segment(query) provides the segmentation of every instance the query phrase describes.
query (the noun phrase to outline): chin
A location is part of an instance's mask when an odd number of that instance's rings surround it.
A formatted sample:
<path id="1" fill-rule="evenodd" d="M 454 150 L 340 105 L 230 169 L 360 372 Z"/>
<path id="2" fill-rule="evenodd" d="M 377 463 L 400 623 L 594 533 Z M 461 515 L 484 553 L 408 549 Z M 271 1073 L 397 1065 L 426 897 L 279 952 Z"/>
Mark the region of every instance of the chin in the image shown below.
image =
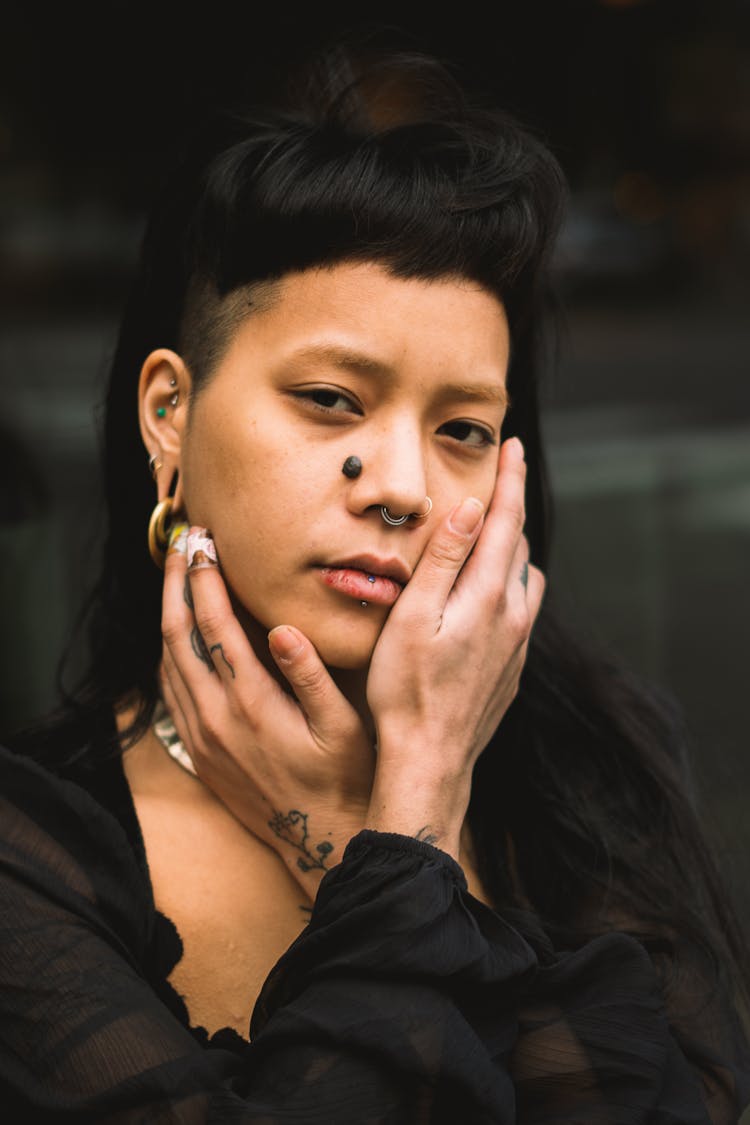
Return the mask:
<path id="1" fill-rule="evenodd" d="M 381 626 L 376 629 L 351 629 L 348 633 L 344 630 L 335 632 L 326 628 L 319 630 L 311 629 L 307 634 L 326 666 L 336 669 L 347 670 L 367 670 L 380 632 Z"/>
<path id="2" fill-rule="evenodd" d="M 365 608 L 352 604 L 341 606 L 320 603 L 314 608 L 309 603 L 301 604 L 298 600 L 274 606 L 270 613 L 259 607 L 249 608 L 232 592 L 233 607 L 248 636 L 262 646 L 269 630 L 279 624 L 291 625 L 299 629 L 314 646 L 324 664 L 331 668 L 354 671 L 367 669 L 374 649 L 388 615 L 388 609 L 371 605 Z"/>

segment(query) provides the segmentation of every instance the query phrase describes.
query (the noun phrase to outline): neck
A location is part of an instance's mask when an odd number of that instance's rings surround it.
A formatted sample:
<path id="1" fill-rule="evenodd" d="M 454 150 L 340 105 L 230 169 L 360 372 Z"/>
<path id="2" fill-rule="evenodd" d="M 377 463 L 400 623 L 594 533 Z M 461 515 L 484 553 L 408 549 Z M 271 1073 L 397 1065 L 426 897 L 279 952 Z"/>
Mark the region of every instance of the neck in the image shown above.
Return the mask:
<path id="1" fill-rule="evenodd" d="M 366 694 L 367 675 L 368 669 L 341 669 L 328 667 L 329 673 L 341 692 L 349 701 L 359 715 L 372 742 L 376 742 L 374 721 L 368 705 Z"/>

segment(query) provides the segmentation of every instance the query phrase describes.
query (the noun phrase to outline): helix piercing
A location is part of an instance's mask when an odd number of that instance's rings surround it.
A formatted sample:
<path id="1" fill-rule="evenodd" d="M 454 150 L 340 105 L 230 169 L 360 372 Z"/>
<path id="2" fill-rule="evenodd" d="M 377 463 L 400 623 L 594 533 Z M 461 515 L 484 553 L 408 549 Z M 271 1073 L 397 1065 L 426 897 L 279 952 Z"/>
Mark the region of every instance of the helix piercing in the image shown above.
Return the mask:
<path id="1" fill-rule="evenodd" d="M 350 479 L 354 479 L 358 477 L 362 470 L 362 463 L 359 457 L 352 455 L 347 457 L 342 467 L 342 471 L 345 476 Z"/>
<path id="2" fill-rule="evenodd" d="M 156 413 L 157 417 L 162 418 L 166 417 L 166 407 L 161 406 L 156 409 Z"/>

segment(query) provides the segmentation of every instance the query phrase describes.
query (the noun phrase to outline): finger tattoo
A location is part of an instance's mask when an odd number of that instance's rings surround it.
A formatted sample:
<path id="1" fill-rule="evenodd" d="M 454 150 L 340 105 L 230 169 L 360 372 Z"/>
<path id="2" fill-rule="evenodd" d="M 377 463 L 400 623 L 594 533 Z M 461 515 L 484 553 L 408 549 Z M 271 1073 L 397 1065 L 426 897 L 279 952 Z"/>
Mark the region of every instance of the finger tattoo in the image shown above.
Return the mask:
<path id="1" fill-rule="evenodd" d="M 191 644 L 193 651 L 199 660 L 206 664 L 211 671 L 216 671 L 208 649 L 204 639 L 196 625 L 191 632 Z"/>
<path id="2" fill-rule="evenodd" d="M 236 678 L 235 670 L 231 662 L 227 658 L 223 650 L 223 646 L 220 642 L 211 646 L 208 654 L 212 654 L 218 650 L 224 662 L 230 671 L 233 679 Z"/>
<path id="3" fill-rule="evenodd" d="M 520 576 L 520 580 L 525 590 L 528 585 L 528 574 L 529 570 L 528 563 L 524 562 L 522 566 Z"/>

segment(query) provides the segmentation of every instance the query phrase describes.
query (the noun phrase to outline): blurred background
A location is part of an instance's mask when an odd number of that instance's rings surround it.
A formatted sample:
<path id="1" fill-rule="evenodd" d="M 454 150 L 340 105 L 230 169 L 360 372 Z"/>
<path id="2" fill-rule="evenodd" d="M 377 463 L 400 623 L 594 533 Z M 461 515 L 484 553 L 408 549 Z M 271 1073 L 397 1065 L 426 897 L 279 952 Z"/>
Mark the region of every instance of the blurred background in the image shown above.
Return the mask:
<path id="1" fill-rule="evenodd" d="M 741 910 L 750 924 L 747 697 L 750 691 L 750 5 L 744 0 L 517 0 L 450 6 L 444 17 L 377 7 L 398 41 L 443 55 L 547 139 L 569 176 L 571 199 L 556 266 L 566 319 L 559 367 L 546 392 L 545 417 L 558 517 L 550 584 L 584 631 L 678 697 L 689 725 L 697 787 Z M 353 25 L 352 5 L 277 6 L 211 4 L 190 15 L 184 6 L 111 2 L 106 5 L 4 4 L 0 55 L 0 611 L 3 627 L 0 726 L 4 731 L 48 708 L 56 699 L 55 674 L 80 599 L 95 570 L 99 508 L 97 422 L 107 364 L 149 200 L 159 180 L 161 158 L 206 98 L 224 102 L 240 89 L 263 89 L 312 43 Z"/>

